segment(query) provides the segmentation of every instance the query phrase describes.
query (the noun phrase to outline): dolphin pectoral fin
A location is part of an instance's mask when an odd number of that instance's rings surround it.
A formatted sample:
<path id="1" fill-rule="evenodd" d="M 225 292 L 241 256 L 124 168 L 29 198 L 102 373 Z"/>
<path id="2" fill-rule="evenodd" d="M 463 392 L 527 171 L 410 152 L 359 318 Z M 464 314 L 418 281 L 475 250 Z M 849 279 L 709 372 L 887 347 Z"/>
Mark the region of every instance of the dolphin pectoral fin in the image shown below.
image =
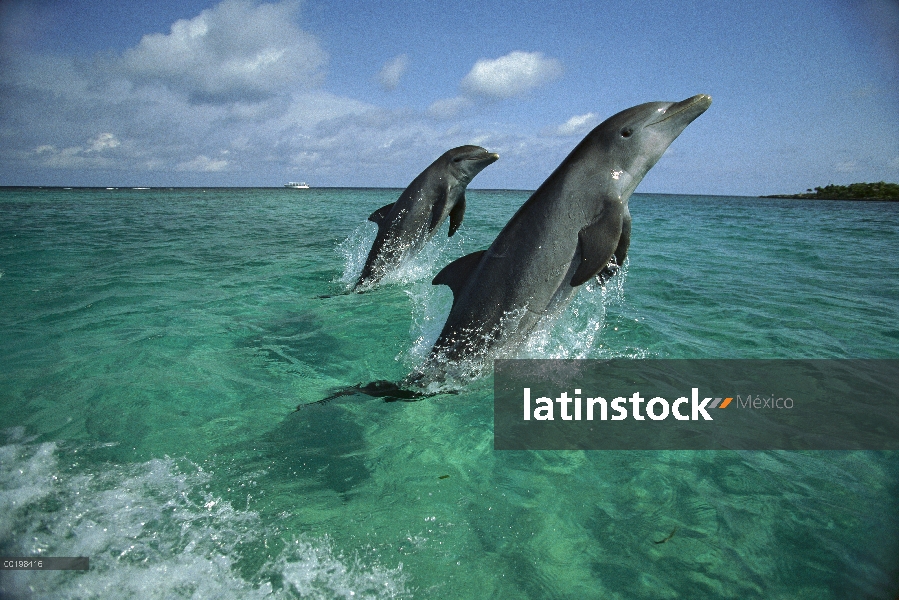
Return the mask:
<path id="1" fill-rule="evenodd" d="M 606 267 L 618 247 L 622 231 L 623 219 L 605 216 L 581 230 L 579 234 L 579 245 L 581 261 L 571 281 L 573 287 L 581 285 L 596 275 Z"/>
<path id="2" fill-rule="evenodd" d="M 443 218 L 443 214 L 446 206 L 447 198 L 446 189 L 441 189 L 438 197 L 434 199 L 432 207 L 431 220 L 429 224 L 428 231 L 431 231 L 441 223 Z"/>
<path id="3" fill-rule="evenodd" d="M 368 220 L 374 222 L 380 226 L 381 224 L 395 205 L 395 203 L 390 203 L 378 209 L 371 214 L 368 218 Z"/>
<path id="4" fill-rule="evenodd" d="M 450 212 L 450 223 L 448 237 L 452 237 L 462 223 L 466 206 L 466 200 L 463 194 Z"/>
<path id="5" fill-rule="evenodd" d="M 448 264 L 436 275 L 432 281 L 432 285 L 445 285 L 449 286 L 455 296 L 464 285 L 471 274 L 480 262 L 485 251 L 481 250 L 464 256 Z"/>
<path id="6" fill-rule="evenodd" d="M 618 245 L 614 253 L 616 263 L 619 267 L 624 265 L 629 245 L 631 229 L 631 217 L 629 211 L 626 211 L 622 220 L 622 227 Z"/>
<path id="7" fill-rule="evenodd" d="M 629 245 L 631 226 L 631 218 L 629 212 L 626 211 L 622 220 L 622 226 L 617 248 L 607 264 L 596 276 L 600 285 L 604 286 L 606 282 L 619 272 L 627 256 L 627 252 Z"/>

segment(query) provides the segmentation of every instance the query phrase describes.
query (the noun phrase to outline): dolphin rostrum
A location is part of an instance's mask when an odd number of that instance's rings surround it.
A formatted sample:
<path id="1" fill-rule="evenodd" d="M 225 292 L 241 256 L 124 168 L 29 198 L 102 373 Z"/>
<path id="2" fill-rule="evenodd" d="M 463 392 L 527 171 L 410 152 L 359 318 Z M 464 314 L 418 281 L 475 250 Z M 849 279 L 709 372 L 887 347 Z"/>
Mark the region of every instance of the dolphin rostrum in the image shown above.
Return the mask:
<path id="1" fill-rule="evenodd" d="M 406 259 L 416 254 L 434 234 L 446 218 L 450 219 L 449 236 L 453 236 L 462 222 L 465 209 L 465 188 L 479 172 L 497 160 L 499 156 L 478 146 L 466 145 L 449 150 L 437 159 L 412 181 L 396 202 L 384 206 L 372 213 L 368 219 L 378 225 L 378 232 L 354 289 L 368 288 L 374 285 Z"/>
<path id="2" fill-rule="evenodd" d="M 634 106 L 611 117 L 592 130 L 520 208 L 487 250 L 471 253 L 447 265 L 432 281 L 451 287 L 455 300 L 442 330 L 424 364 L 403 381 L 417 386 L 445 379 L 453 368 L 461 369 L 463 379 L 482 368 L 490 358 L 511 353 L 527 338 L 542 317 L 555 313 L 569 301 L 577 287 L 598 276 L 602 282 L 623 264 L 628 250 L 631 227 L 628 200 L 637 185 L 686 126 L 711 106 L 711 96 L 700 94 L 677 103 L 655 102 Z"/>

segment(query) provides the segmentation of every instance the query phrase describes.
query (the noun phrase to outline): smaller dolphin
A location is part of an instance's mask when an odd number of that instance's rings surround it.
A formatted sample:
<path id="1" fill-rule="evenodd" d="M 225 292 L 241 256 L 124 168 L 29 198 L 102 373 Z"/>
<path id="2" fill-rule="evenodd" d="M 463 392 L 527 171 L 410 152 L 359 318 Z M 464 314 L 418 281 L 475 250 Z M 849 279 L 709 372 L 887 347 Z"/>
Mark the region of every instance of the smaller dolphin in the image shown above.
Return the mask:
<path id="1" fill-rule="evenodd" d="M 480 146 L 466 145 L 449 150 L 437 159 L 412 181 L 396 202 L 384 206 L 373 212 L 368 219 L 378 225 L 378 232 L 361 273 L 353 289 L 367 288 L 376 284 L 403 261 L 418 252 L 435 233 L 437 229 L 448 216 L 450 220 L 449 237 L 453 236 L 462 222 L 465 209 L 465 188 L 479 172 L 499 158 L 498 154 L 490 153 Z"/>

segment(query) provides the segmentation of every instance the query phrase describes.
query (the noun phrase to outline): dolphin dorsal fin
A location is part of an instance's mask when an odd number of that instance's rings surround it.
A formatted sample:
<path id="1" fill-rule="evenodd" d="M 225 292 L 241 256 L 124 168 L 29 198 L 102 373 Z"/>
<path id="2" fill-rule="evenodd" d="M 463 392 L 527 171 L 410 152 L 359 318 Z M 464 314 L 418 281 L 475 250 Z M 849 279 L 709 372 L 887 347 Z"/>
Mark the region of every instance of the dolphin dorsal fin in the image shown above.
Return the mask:
<path id="1" fill-rule="evenodd" d="M 448 237 L 452 237 L 462 223 L 466 206 L 466 201 L 464 193 L 455 204 L 449 214 L 450 218 L 450 223 Z"/>
<path id="2" fill-rule="evenodd" d="M 582 229 L 579 233 L 579 247 L 581 260 L 570 284 L 574 287 L 581 285 L 604 269 L 618 247 L 623 227 L 623 216 L 620 210 L 601 215 L 598 220 Z"/>
<path id="3" fill-rule="evenodd" d="M 378 209 L 371 214 L 368 218 L 368 220 L 374 222 L 380 226 L 382 222 L 395 205 L 395 202 L 386 205 Z"/>
<path id="4" fill-rule="evenodd" d="M 468 278 L 480 262 L 486 250 L 482 250 L 464 256 L 448 264 L 436 275 L 432 281 L 432 285 L 445 285 L 449 286 L 455 296 L 466 283 Z"/>

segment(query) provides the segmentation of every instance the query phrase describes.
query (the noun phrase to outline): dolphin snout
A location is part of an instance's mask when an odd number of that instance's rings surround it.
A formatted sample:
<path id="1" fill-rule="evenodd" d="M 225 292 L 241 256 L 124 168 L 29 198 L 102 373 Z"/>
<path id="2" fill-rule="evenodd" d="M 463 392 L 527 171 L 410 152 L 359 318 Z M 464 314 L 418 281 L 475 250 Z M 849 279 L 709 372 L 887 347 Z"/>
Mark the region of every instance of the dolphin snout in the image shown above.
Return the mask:
<path id="1" fill-rule="evenodd" d="M 699 94 L 679 102 L 674 103 L 658 115 L 655 120 L 647 124 L 648 126 L 656 125 L 679 115 L 685 122 L 685 126 L 708 109 L 712 102 L 711 96 L 706 94 Z"/>

